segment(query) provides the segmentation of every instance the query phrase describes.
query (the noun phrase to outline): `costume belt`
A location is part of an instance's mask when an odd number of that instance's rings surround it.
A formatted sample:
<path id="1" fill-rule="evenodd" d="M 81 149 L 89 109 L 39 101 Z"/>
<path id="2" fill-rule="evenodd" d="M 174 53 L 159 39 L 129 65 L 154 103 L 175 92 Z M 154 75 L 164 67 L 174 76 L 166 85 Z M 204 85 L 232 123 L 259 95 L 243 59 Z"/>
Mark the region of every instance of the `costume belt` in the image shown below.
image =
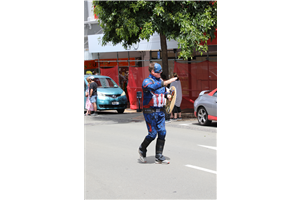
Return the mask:
<path id="1" fill-rule="evenodd" d="M 156 108 L 158 109 L 154 108 L 143 108 L 143 113 L 148 113 L 161 112 L 165 112 L 165 108 L 164 107 L 162 108 Z"/>

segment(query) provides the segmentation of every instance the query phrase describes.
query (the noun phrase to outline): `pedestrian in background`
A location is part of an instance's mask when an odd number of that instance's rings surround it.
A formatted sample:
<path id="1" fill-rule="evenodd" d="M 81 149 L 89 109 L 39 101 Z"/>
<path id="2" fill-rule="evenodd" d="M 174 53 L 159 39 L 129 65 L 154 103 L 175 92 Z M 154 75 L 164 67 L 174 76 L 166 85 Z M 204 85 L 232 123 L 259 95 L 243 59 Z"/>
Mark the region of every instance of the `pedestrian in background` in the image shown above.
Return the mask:
<path id="1" fill-rule="evenodd" d="M 85 106 L 87 110 L 86 115 L 86 116 L 91 115 L 91 111 L 95 110 L 93 109 L 93 105 L 90 100 L 90 96 L 89 93 L 91 80 L 88 76 L 87 81 L 88 83 L 86 91 L 86 98 L 87 96 L 86 100 L 86 104 Z"/>
<path id="2" fill-rule="evenodd" d="M 124 90 L 128 101 L 127 106 L 130 107 L 130 102 L 127 86 L 128 86 L 129 76 L 129 71 L 126 71 L 125 75 L 124 78 L 125 76 L 124 85 Z"/>
<path id="3" fill-rule="evenodd" d="M 89 94 L 91 103 L 93 104 L 94 112 L 94 114 L 92 115 L 96 115 L 97 107 L 96 103 L 97 101 L 97 88 L 98 86 L 96 82 L 94 82 L 94 76 L 91 76 L 89 77 L 91 81 L 90 85 L 89 89 L 90 88 Z"/>
<path id="4" fill-rule="evenodd" d="M 173 110 L 171 114 L 171 120 L 177 121 L 175 120 L 180 120 L 182 119 L 181 114 L 181 108 L 180 108 L 182 100 L 182 90 L 181 83 L 179 77 L 177 73 L 173 73 L 173 77 L 178 77 L 176 78 L 178 79 L 170 84 L 171 88 L 173 85 L 176 89 L 176 99 L 175 104 Z"/>

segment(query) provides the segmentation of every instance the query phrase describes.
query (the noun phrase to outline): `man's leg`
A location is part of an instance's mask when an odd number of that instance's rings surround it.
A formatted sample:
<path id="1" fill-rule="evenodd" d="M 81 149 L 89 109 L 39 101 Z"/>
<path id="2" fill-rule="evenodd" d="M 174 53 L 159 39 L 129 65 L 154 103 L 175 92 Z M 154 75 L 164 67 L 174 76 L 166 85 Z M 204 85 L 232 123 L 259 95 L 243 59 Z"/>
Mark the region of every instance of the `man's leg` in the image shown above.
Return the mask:
<path id="1" fill-rule="evenodd" d="M 181 109 L 182 108 L 178 107 L 178 118 L 181 119 L 182 119 L 181 114 Z"/>
<path id="2" fill-rule="evenodd" d="M 144 140 L 141 144 L 138 151 L 140 156 L 140 161 L 144 163 L 146 162 L 146 156 L 147 148 L 151 142 L 155 139 L 157 133 L 155 125 L 152 123 L 154 123 L 153 118 L 154 120 L 154 113 L 145 113 L 143 114 L 146 122 L 148 133 Z"/>
<path id="3" fill-rule="evenodd" d="M 93 106 L 94 114 L 95 115 L 96 115 L 97 107 L 97 103 L 96 105 L 97 101 L 97 96 L 96 95 L 91 97 L 91 102 Z"/>
<path id="4" fill-rule="evenodd" d="M 156 144 L 156 149 L 155 162 L 159 164 L 169 164 L 170 162 L 170 161 L 166 159 L 163 155 L 163 151 L 165 143 L 166 130 L 165 127 L 165 117 L 163 112 L 159 113 L 157 118 L 158 120 L 156 125 L 157 127 L 158 136 Z"/>
<path id="5" fill-rule="evenodd" d="M 138 151 L 140 155 L 140 161 L 144 163 L 148 161 L 146 161 L 146 156 L 147 148 L 152 141 L 151 139 L 151 141 L 149 140 L 145 137 L 144 141 L 142 142 L 139 148 L 139 151 Z"/>
<path id="6" fill-rule="evenodd" d="M 173 112 L 173 116 L 174 114 L 173 120 L 177 120 L 177 108 L 174 104 Z"/>
<path id="7" fill-rule="evenodd" d="M 94 111 L 95 113 L 97 111 L 97 107 L 96 102 L 93 103 Z"/>
<path id="8" fill-rule="evenodd" d="M 177 119 L 177 113 L 174 113 L 174 119 Z"/>

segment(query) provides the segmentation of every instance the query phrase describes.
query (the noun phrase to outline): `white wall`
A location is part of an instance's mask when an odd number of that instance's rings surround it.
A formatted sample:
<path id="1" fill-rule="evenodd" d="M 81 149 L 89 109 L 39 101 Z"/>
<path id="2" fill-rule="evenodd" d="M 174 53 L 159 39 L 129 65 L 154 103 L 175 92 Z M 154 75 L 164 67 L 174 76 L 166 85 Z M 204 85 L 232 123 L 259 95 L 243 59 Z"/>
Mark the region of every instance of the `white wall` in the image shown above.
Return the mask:
<path id="1" fill-rule="evenodd" d="M 88 16 L 87 21 L 94 21 L 95 20 L 94 15 L 94 11 L 93 13 L 94 8 L 92 2 L 92 0 L 87 0 L 87 6 Z"/>
<path id="2" fill-rule="evenodd" d="M 160 36 L 156 33 L 154 33 L 154 35 L 150 37 L 149 42 L 146 40 L 142 40 L 137 44 L 133 45 L 132 47 L 128 49 L 124 49 L 124 48 L 121 43 L 116 44 L 118 45 L 113 46 L 111 42 L 106 45 L 107 46 L 102 46 L 102 38 L 105 34 L 89 35 L 88 34 L 89 51 L 90 53 L 107 52 L 112 52 L 133 51 L 142 51 L 157 50 L 161 49 L 160 40 Z M 179 43 L 174 40 L 167 40 L 167 48 L 170 49 L 176 49 L 178 48 L 178 44 Z"/>

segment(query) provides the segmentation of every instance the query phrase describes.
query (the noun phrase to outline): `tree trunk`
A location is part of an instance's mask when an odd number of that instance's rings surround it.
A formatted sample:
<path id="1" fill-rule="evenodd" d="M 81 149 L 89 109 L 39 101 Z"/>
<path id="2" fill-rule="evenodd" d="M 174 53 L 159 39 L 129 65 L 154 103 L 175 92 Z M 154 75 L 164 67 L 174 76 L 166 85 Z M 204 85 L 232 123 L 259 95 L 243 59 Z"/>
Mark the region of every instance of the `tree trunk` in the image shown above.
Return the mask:
<path id="1" fill-rule="evenodd" d="M 188 75 L 189 79 L 188 77 L 189 82 L 188 80 L 189 84 L 189 87 L 191 90 L 192 86 L 192 80 L 191 76 L 192 78 L 191 69 L 191 59 L 189 56 L 188 61 Z M 189 94 L 189 98 L 192 99 L 192 92 L 190 89 Z"/>
<path id="2" fill-rule="evenodd" d="M 167 45 L 166 36 L 161 33 L 160 34 L 160 39 L 162 54 L 161 53 L 162 60 L 162 64 L 163 74 L 165 74 L 168 80 L 170 77 L 169 75 L 168 62 Z"/>

